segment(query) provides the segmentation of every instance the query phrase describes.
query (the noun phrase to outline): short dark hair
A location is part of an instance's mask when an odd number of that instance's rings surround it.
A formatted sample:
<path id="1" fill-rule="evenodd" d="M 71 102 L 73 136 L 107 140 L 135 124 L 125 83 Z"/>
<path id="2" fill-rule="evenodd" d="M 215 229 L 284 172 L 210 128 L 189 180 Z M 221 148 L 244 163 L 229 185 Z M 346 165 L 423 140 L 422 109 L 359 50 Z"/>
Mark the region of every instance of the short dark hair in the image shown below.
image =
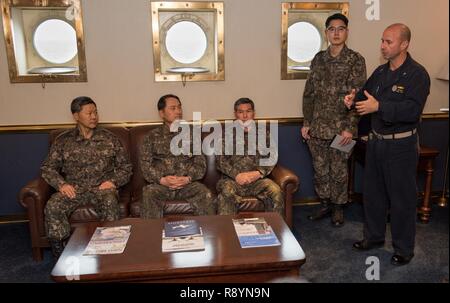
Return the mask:
<path id="1" fill-rule="evenodd" d="M 237 111 L 238 106 L 244 104 L 250 104 L 253 111 L 255 108 L 254 102 L 251 99 L 247 98 L 241 98 L 237 100 L 234 104 L 234 111 Z"/>
<path id="2" fill-rule="evenodd" d="M 169 94 L 162 96 L 158 101 L 157 105 L 158 111 L 163 110 L 166 106 L 166 100 L 169 98 L 173 98 L 177 99 L 180 104 L 181 104 L 181 102 L 178 96 L 172 94 Z"/>
<path id="3" fill-rule="evenodd" d="M 79 113 L 84 105 L 93 104 L 97 107 L 95 102 L 89 97 L 85 96 L 80 96 L 76 98 L 71 102 L 71 110 L 72 114 L 77 113 Z"/>
<path id="4" fill-rule="evenodd" d="M 326 28 L 328 28 L 331 22 L 331 21 L 336 20 L 340 20 L 344 22 L 347 27 L 349 22 L 348 18 L 344 15 L 340 13 L 337 13 L 328 17 L 325 24 Z"/>

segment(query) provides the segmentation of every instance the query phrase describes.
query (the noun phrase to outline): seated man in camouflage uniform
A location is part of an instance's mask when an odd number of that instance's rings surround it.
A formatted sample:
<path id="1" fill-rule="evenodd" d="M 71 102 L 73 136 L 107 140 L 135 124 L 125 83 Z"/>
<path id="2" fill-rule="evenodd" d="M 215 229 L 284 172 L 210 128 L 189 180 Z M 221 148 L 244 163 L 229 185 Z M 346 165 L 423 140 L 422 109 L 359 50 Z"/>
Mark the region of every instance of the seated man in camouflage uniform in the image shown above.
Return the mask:
<path id="1" fill-rule="evenodd" d="M 159 218 L 163 217 L 164 201 L 177 200 L 184 200 L 190 203 L 196 215 L 211 215 L 215 214 L 212 195 L 208 188 L 198 181 L 202 179 L 206 171 L 206 158 L 202 155 L 182 154 L 177 156 L 172 153 L 170 146 L 173 138 L 179 134 L 178 132 L 171 132 L 171 128 L 172 123 L 182 118 L 182 106 L 178 97 L 173 95 L 165 95 L 160 98 L 157 105 L 160 116 L 164 123 L 159 127 L 152 130 L 145 136 L 141 150 L 141 156 L 140 160 L 142 172 L 145 179 L 149 184 L 143 188 L 143 203 L 141 213 L 141 218 Z"/>
<path id="2" fill-rule="evenodd" d="M 97 107 L 94 101 L 88 97 L 78 97 L 71 102 L 71 112 L 78 125 L 73 129 L 67 130 L 58 136 L 51 148 L 48 156 L 41 168 L 42 176 L 48 184 L 55 188 L 58 192 L 52 195 L 45 207 L 45 220 L 47 235 L 51 244 L 53 253 L 56 258 L 62 253 L 64 240 L 68 238 L 70 234 L 69 217 L 78 206 L 89 203 L 93 205 L 101 221 L 113 221 L 119 219 L 118 188 L 126 184 L 130 179 L 132 172 L 132 166 L 124 148 L 116 136 L 106 129 L 97 127 L 98 121 Z"/>
<path id="3" fill-rule="evenodd" d="M 217 183 L 218 197 L 218 213 L 222 215 L 238 213 L 238 204 L 242 202 L 242 197 L 251 196 L 256 197 L 264 202 L 266 211 L 273 211 L 278 212 L 284 218 L 284 196 L 279 186 L 272 180 L 266 178 L 271 172 L 276 164 L 267 167 L 260 164 L 261 155 L 259 149 L 256 151 L 256 155 L 249 154 L 248 148 L 244 148 L 244 155 L 237 154 L 236 137 L 234 134 L 232 140 L 233 141 L 234 151 L 232 155 L 227 155 L 224 148 L 224 153 L 216 158 L 217 168 L 223 175 L 222 179 Z M 244 147 L 249 147 L 249 126 L 249 122 L 253 122 L 255 114 L 255 110 L 254 102 L 247 98 L 241 98 L 235 102 L 234 107 L 235 116 L 240 127 L 244 127 Z M 266 143 L 270 139 L 270 135 L 267 131 Z M 255 127 L 254 122 L 251 127 Z"/>

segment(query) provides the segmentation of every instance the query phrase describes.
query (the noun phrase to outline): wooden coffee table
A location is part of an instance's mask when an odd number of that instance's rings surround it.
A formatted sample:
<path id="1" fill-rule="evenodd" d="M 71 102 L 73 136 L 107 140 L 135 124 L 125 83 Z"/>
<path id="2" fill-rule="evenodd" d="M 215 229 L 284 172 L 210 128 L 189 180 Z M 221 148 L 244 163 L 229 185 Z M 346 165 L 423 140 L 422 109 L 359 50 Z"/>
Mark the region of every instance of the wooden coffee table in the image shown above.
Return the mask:
<path id="1" fill-rule="evenodd" d="M 278 213 L 256 213 L 245 216 L 256 217 L 264 217 L 268 223 L 273 228 L 282 246 L 253 248 L 241 248 L 232 223 L 233 216 L 211 216 L 181 217 L 185 219 L 191 218 L 197 220 L 203 231 L 205 243 L 205 250 L 199 251 L 168 253 L 163 253 L 161 247 L 162 243 L 161 235 L 165 219 L 146 220 L 135 218 L 129 218 L 113 222 L 89 223 L 76 228 L 59 260 L 52 271 L 51 276 L 56 282 L 119 281 L 178 282 L 220 283 L 235 282 L 267 282 L 277 278 L 284 278 L 289 277 L 298 278 L 300 267 L 305 261 L 305 254 L 290 230 Z M 124 252 L 117 255 L 106 255 L 86 256 L 82 255 L 96 227 L 101 226 L 119 226 L 122 225 L 132 225 L 131 234 Z M 79 274 L 79 280 L 70 280 L 70 276 Z"/>

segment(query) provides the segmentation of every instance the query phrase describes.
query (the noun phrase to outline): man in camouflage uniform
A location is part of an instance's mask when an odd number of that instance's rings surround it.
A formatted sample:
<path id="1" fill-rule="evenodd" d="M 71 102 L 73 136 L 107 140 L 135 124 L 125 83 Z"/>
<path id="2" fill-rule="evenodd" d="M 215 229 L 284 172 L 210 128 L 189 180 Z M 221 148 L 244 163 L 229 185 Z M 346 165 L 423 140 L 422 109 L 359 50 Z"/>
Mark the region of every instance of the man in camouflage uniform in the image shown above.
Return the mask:
<path id="1" fill-rule="evenodd" d="M 58 191 L 50 198 L 45 207 L 45 220 L 47 235 L 52 246 L 52 250 L 55 257 L 59 256 L 63 249 L 63 242 L 70 236 L 70 226 L 69 219 L 74 210 L 81 205 L 92 204 L 102 221 L 111 221 L 119 219 L 118 188 L 126 184 L 129 180 L 132 173 L 132 166 L 125 150 L 116 136 L 106 129 L 97 127 L 98 121 L 98 116 L 95 102 L 90 97 L 78 97 L 71 102 L 71 111 L 77 123 L 75 128 L 64 132 L 57 137 L 51 148 L 48 156 L 41 167 L 42 176 L 46 182 Z"/>
<path id="2" fill-rule="evenodd" d="M 329 17 L 326 22 L 326 34 L 330 44 L 328 49 L 317 54 L 311 64 L 311 70 L 305 88 L 303 99 L 304 124 L 300 134 L 307 141 L 313 160 L 315 189 L 321 201 L 321 208 L 307 218 L 314 220 L 318 220 L 332 213 L 332 226 L 339 227 L 344 224 L 343 206 L 348 200 L 347 194 L 348 170 L 347 161 L 349 154 L 330 147 L 333 138 L 338 134 L 343 137 L 339 144 L 344 146 L 350 143 L 353 137 L 357 136 L 357 128 L 358 118 L 356 114 L 347 110 L 343 103 L 343 98 L 353 89 L 359 90 L 364 84 L 366 79 L 365 59 L 358 53 L 348 48 L 345 44 L 348 36 L 348 20 L 343 14 L 336 14 Z"/>
<path id="3" fill-rule="evenodd" d="M 146 136 L 141 147 L 141 156 L 140 160 L 142 172 L 145 179 L 149 184 L 143 188 L 143 206 L 141 212 L 141 218 L 159 218 L 163 217 L 164 201 L 177 200 L 185 200 L 189 202 L 193 208 L 196 215 L 215 215 L 215 210 L 212 194 L 208 188 L 198 181 L 202 179 L 206 171 L 206 158 L 202 155 L 193 155 L 190 151 L 188 154 L 174 155 L 171 150 L 170 146 L 173 138 L 179 134 L 177 131 L 171 132 L 170 128 L 173 122 L 182 118 L 182 110 L 181 103 L 178 97 L 173 95 L 165 95 L 160 98 L 157 105 L 160 116 L 164 123 L 160 126 L 150 131 Z M 192 152 L 192 139 L 191 141 L 191 150 Z"/>
<path id="4" fill-rule="evenodd" d="M 218 212 L 220 215 L 233 214 L 237 213 L 239 203 L 243 203 L 243 197 L 254 196 L 263 201 L 265 205 L 265 210 L 278 212 L 283 217 L 285 216 L 284 207 L 284 197 L 280 188 L 275 182 L 270 179 L 266 178 L 274 168 L 275 164 L 268 166 L 262 166 L 260 163 L 261 155 L 258 149 L 254 155 L 249 154 L 249 129 L 245 126 L 255 127 L 254 123 L 252 124 L 255 114 L 253 101 L 247 98 L 241 98 L 235 102 L 234 106 L 235 116 L 239 123 L 240 127 L 244 127 L 244 155 L 240 155 L 236 153 L 237 145 L 237 136 L 233 136 L 232 140 L 235 152 L 231 155 L 227 155 L 223 147 L 224 154 L 216 157 L 217 169 L 224 175 L 217 185 L 218 194 Z M 266 143 L 270 138 L 270 134 L 267 133 Z"/>

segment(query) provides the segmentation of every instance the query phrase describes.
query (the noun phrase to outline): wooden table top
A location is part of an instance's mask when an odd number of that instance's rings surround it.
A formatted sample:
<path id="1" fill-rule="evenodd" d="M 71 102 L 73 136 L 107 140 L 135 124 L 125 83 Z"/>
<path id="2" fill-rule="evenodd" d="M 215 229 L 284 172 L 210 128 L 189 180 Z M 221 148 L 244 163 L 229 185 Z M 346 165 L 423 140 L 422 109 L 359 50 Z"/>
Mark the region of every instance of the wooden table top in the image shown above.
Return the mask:
<path id="1" fill-rule="evenodd" d="M 255 213 L 249 217 L 264 217 L 268 223 L 273 228 L 282 246 L 251 248 L 241 248 L 232 223 L 233 216 L 187 216 L 182 219 L 196 219 L 203 231 L 205 244 L 205 250 L 170 253 L 163 253 L 161 248 L 162 242 L 161 236 L 165 219 L 146 220 L 137 218 L 127 218 L 120 221 L 89 223 L 76 228 L 67 245 L 51 274 L 52 278 L 58 282 L 67 282 L 67 275 L 79 274 L 80 281 L 110 281 L 152 279 L 161 279 L 175 277 L 186 277 L 199 275 L 212 274 L 235 273 L 241 271 L 252 271 L 275 270 L 290 267 L 300 267 L 305 261 L 305 255 L 301 247 L 280 215 L 276 213 Z M 120 226 L 131 225 L 131 234 L 124 252 L 116 255 L 105 255 L 83 256 L 83 252 L 96 228 L 100 226 Z"/>

